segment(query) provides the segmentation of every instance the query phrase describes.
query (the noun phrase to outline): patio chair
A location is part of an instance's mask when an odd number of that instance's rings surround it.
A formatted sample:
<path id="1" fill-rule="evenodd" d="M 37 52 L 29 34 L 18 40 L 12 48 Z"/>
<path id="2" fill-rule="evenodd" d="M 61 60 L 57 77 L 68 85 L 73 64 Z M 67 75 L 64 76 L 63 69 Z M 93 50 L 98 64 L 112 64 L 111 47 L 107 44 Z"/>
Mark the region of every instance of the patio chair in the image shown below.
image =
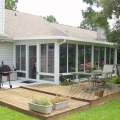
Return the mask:
<path id="1" fill-rule="evenodd" d="M 64 75 L 60 74 L 60 79 L 61 83 L 65 81 L 71 82 L 72 81 L 73 82 L 70 90 L 72 90 L 72 87 L 75 87 L 79 84 L 75 85 L 74 86 L 75 81 L 74 83 L 74 78 L 72 79 L 67 76 L 62 76 Z M 80 83 L 80 78 L 79 81 Z"/>
<path id="2" fill-rule="evenodd" d="M 96 78 L 94 80 L 95 83 L 99 83 L 98 87 L 107 88 L 105 87 L 112 88 L 111 82 L 113 69 L 113 65 L 111 65 L 105 64 L 103 67 L 102 75 L 100 76 L 96 76 Z"/>
<path id="3" fill-rule="evenodd" d="M 118 64 L 117 66 L 116 64 L 117 70 L 117 75 L 120 80 L 120 64 Z M 120 85 L 118 86 L 119 88 L 120 86 Z"/>
<path id="4" fill-rule="evenodd" d="M 61 73 L 60 75 L 60 79 L 61 83 L 65 81 L 66 80 L 70 82 L 72 80 L 67 76 L 63 76 Z"/>

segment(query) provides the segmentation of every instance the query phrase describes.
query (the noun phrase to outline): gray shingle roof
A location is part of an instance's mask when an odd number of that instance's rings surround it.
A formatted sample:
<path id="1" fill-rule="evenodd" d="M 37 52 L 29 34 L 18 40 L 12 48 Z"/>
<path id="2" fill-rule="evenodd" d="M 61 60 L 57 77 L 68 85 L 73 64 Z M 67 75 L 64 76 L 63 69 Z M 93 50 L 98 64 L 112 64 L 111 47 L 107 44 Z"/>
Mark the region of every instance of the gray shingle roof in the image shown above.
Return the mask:
<path id="1" fill-rule="evenodd" d="M 34 15 L 29 14 L 16 11 L 11 10 L 7 10 L 6 8 L 5 13 L 5 33 L 7 36 L 14 37 L 26 37 L 43 36 L 68 36 L 60 30 L 55 27 L 47 21 L 42 18 L 42 17 Z M 15 15 L 16 13 L 16 17 Z"/>
<path id="2" fill-rule="evenodd" d="M 20 12 L 6 9 L 5 12 L 5 35 L 9 36 L 10 37 L 32 37 L 53 36 L 63 36 L 79 38 L 83 39 L 92 40 L 96 40 L 97 38 L 97 32 L 95 31 L 87 30 L 78 28 L 65 25 L 50 23 L 42 18 L 42 17 L 25 13 Z"/>

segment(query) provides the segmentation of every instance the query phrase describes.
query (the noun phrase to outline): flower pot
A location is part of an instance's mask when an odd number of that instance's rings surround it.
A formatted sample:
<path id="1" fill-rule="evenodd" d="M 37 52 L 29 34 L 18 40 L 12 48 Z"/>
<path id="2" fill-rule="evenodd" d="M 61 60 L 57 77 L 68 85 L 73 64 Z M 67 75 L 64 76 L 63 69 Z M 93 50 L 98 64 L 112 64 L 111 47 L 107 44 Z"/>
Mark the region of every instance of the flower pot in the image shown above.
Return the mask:
<path id="1" fill-rule="evenodd" d="M 53 110 L 58 110 L 62 109 L 66 107 L 68 107 L 69 101 L 68 99 L 67 101 L 65 101 L 57 103 L 53 103 Z"/>
<path id="2" fill-rule="evenodd" d="M 39 112 L 45 114 L 50 114 L 51 113 L 53 104 L 45 106 L 43 105 L 36 104 L 30 101 L 29 103 L 28 101 L 29 107 L 29 109 L 33 111 Z"/>
<path id="3" fill-rule="evenodd" d="M 88 70 L 86 70 L 86 73 L 90 73 L 90 71 Z"/>

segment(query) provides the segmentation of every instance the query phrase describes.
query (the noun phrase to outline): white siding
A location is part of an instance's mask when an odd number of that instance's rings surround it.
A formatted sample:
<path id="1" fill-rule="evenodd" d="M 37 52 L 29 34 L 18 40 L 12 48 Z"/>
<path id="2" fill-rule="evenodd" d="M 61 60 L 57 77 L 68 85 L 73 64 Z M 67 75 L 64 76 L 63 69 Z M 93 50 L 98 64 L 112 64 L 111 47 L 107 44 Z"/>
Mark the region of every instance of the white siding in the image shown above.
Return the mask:
<path id="1" fill-rule="evenodd" d="M 4 65 L 8 65 L 12 68 L 14 63 L 13 62 L 13 43 L 3 42 L 4 43 L 0 43 L 0 66 L 2 61 L 4 62 Z"/>
<path id="2" fill-rule="evenodd" d="M 0 0 L 0 34 L 4 34 L 4 0 Z"/>

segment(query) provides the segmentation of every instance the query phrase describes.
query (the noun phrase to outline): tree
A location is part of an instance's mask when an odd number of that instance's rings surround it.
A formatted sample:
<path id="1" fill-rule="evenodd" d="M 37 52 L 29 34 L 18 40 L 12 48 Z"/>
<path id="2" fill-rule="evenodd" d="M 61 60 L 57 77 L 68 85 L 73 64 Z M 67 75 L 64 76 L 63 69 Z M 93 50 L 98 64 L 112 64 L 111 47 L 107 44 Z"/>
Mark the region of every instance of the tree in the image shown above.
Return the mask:
<path id="1" fill-rule="evenodd" d="M 106 23 L 105 26 L 106 24 L 105 30 L 105 34 L 107 37 L 108 41 L 113 42 L 115 42 L 119 44 L 120 46 L 120 0 L 82 0 L 86 3 L 92 6 L 93 5 L 97 7 L 101 7 L 102 9 L 100 13 L 99 11 L 99 16 L 98 16 L 96 21 L 95 22 L 99 25 L 101 26 L 102 25 L 101 22 L 103 19 L 99 19 L 101 18 L 101 16 L 105 17 L 103 18 L 107 20 L 109 19 L 114 19 L 116 20 L 115 26 L 114 24 L 113 29 L 110 29 L 109 24 L 108 27 Z M 120 48 L 118 51 L 118 63 L 120 63 Z M 104 28 L 104 23 L 103 26 Z M 114 15 L 114 18 L 113 17 Z"/>
<path id="2" fill-rule="evenodd" d="M 14 10 L 18 8 L 17 7 L 18 0 L 5 0 L 5 8 L 8 9 Z"/>
<path id="3" fill-rule="evenodd" d="M 100 12 L 96 12 L 96 11 L 91 8 L 93 7 L 88 7 L 87 10 L 83 11 L 82 9 L 82 14 L 84 19 L 80 25 L 80 28 L 89 29 L 96 31 L 97 31 L 98 27 L 103 27 L 101 28 L 107 29 L 108 27 L 108 23 L 106 17 L 103 16 Z"/>
<path id="4" fill-rule="evenodd" d="M 51 23 L 58 23 L 56 19 L 53 15 L 50 15 L 46 17 L 43 17 L 44 19 Z"/>
<path id="5" fill-rule="evenodd" d="M 96 23 L 95 24 L 95 19 L 98 13 L 94 11 L 91 7 L 88 7 L 87 10 L 83 11 L 82 9 L 82 14 L 84 19 L 80 25 L 80 28 L 86 29 L 90 29 L 96 31 L 98 27 Z"/>

